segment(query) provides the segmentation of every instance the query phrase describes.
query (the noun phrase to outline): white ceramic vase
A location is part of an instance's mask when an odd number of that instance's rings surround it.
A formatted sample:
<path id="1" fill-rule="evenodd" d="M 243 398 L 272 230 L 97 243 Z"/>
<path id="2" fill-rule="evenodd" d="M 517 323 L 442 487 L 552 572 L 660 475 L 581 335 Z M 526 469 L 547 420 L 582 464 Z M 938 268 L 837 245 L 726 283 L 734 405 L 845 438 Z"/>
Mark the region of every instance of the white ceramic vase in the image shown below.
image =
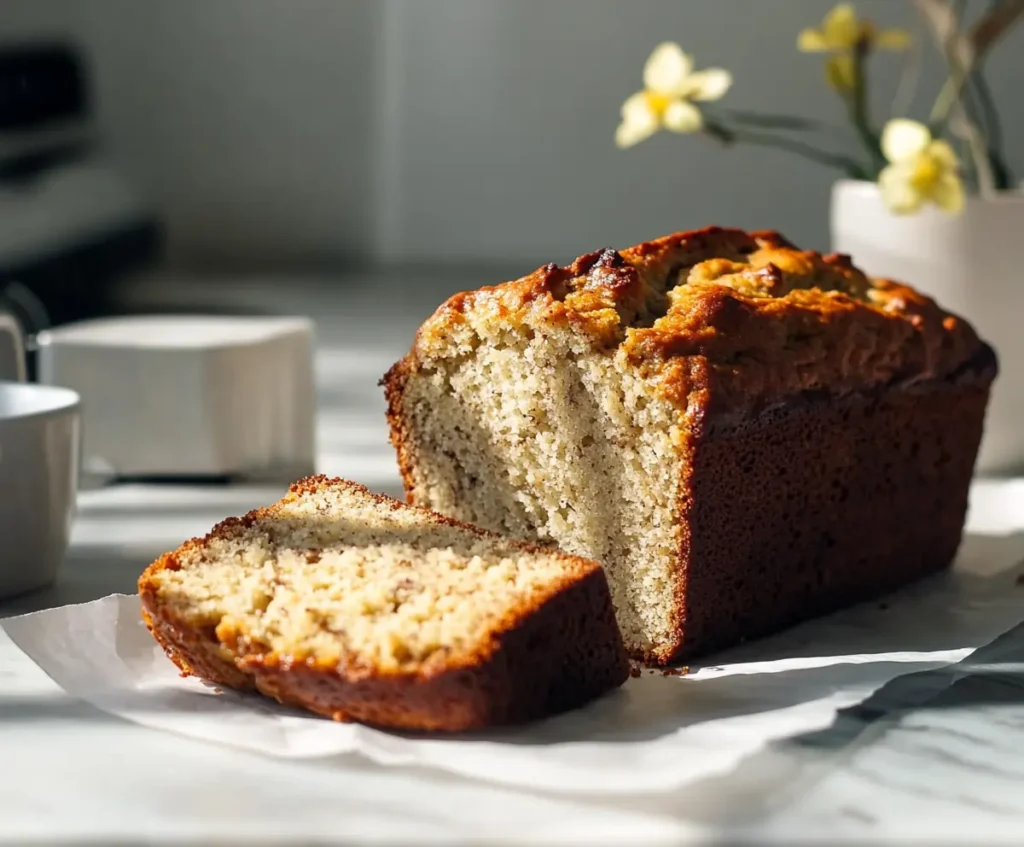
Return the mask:
<path id="1" fill-rule="evenodd" d="M 1024 192 L 1006 192 L 991 200 L 970 197 L 961 215 L 951 215 L 930 206 L 913 215 L 896 216 L 887 210 L 874 183 L 842 180 L 833 187 L 831 207 L 832 250 L 851 255 L 855 263 L 870 274 L 907 282 L 935 299 L 943 307 L 966 318 L 997 351 L 1001 371 L 993 389 L 977 470 L 984 474 L 1008 474 L 1024 470 Z"/>

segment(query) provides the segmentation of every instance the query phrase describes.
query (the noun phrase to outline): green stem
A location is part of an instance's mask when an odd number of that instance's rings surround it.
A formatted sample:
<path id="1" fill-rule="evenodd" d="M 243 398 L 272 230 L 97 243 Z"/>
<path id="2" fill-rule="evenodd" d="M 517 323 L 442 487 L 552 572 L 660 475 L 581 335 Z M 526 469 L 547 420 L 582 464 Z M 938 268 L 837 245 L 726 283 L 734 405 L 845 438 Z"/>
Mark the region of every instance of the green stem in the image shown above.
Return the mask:
<path id="1" fill-rule="evenodd" d="M 987 160 L 989 179 L 994 190 L 1003 190 L 1006 186 L 1006 170 L 996 149 L 999 132 L 998 120 L 996 120 L 993 135 L 992 108 L 987 108 L 977 82 L 980 68 L 976 65 L 969 74 L 969 81 L 962 91 L 962 100 L 960 106 L 966 119 L 977 134 L 978 154 Z M 973 164 L 975 152 L 969 147 L 965 162 Z M 977 168 L 971 167 L 973 178 L 981 178 Z"/>
<path id="2" fill-rule="evenodd" d="M 759 129 L 773 129 L 787 131 L 820 131 L 826 128 L 821 122 L 814 120 L 796 116 L 783 114 L 775 114 L 729 109 L 723 112 L 724 116 L 733 123 L 742 126 L 752 126 Z"/>
<path id="3" fill-rule="evenodd" d="M 849 101 L 851 118 L 856 130 L 867 150 L 873 167 L 877 173 L 885 166 L 885 160 L 881 153 L 879 138 L 871 128 L 868 114 L 866 77 L 865 72 L 865 60 L 869 46 L 864 42 L 855 47 L 853 53 L 853 88 Z"/>
<path id="4" fill-rule="evenodd" d="M 977 97 L 982 117 L 985 135 L 991 149 L 999 151 L 1002 147 L 1002 127 L 992 94 L 984 75 L 983 65 L 979 64 L 975 68 L 972 77 L 973 89 Z"/>
<path id="5" fill-rule="evenodd" d="M 785 137 L 745 130 L 730 129 L 717 124 L 709 124 L 705 127 L 709 134 L 725 143 L 739 142 L 784 150 L 820 164 L 840 169 L 853 179 L 866 179 L 870 178 L 862 166 L 852 158 L 843 155 L 820 150 L 806 143 Z"/>
<path id="6" fill-rule="evenodd" d="M 930 125 L 935 136 L 941 135 L 945 130 L 946 124 L 954 107 L 962 97 L 964 88 L 968 82 L 969 74 L 962 71 L 958 64 L 952 64 L 951 69 L 951 74 L 944 84 L 933 106 L 929 120 Z"/>
<path id="7" fill-rule="evenodd" d="M 933 134 L 937 136 L 943 132 L 952 110 L 962 96 L 965 87 L 969 82 L 970 71 L 960 60 L 955 43 L 961 27 L 965 4 L 957 0 L 950 4 L 949 10 L 952 20 L 948 22 L 949 26 L 948 31 L 937 33 L 940 41 L 940 47 L 950 69 L 950 74 L 940 90 L 930 114 L 929 123 L 937 129 Z"/>
<path id="8" fill-rule="evenodd" d="M 984 124 L 984 134 L 986 141 L 996 189 L 1005 191 L 1011 187 L 1013 179 L 1002 152 L 1003 143 L 1002 128 L 997 108 L 984 74 L 984 66 L 980 61 L 975 67 L 972 77 L 973 89 L 977 97 Z"/>
<path id="9" fill-rule="evenodd" d="M 908 111 L 916 92 L 921 73 L 922 52 L 917 44 L 913 43 L 906 52 L 902 70 L 896 93 L 890 105 L 889 117 L 902 117 Z"/>
<path id="10" fill-rule="evenodd" d="M 976 178 L 978 188 L 982 196 L 989 196 L 997 190 L 996 169 L 993 164 L 990 146 L 970 114 L 967 102 L 967 86 L 976 65 L 976 56 L 962 54 L 959 30 L 955 28 L 940 42 L 951 75 L 941 90 L 931 113 L 930 122 L 933 128 L 933 135 L 938 135 L 945 131 L 948 121 L 953 117 L 960 126 L 955 133 L 961 135 L 967 143 L 973 174 Z"/>

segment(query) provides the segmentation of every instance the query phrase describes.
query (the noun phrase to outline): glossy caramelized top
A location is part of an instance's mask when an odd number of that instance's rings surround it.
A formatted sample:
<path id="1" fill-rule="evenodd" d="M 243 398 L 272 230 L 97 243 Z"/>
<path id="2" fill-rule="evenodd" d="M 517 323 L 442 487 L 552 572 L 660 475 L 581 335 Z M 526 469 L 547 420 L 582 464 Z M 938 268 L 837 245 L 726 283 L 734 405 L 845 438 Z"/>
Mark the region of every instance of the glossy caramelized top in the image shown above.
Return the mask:
<path id="1" fill-rule="evenodd" d="M 577 350 L 601 350 L 653 380 L 662 395 L 692 412 L 722 411 L 746 414 L 809 390 L 839 395 L 882 385 L 948 377 L 987 349 L 970 325 L 907 285 L 868 277 L 845 256 L 799 250 L 777 233 L 712 227 L 668 236 L 620 251 L 608 249 L 583 256 L 563 268 L 550 263 L 522 279 L 451 296 L 420 329 L 412 357 L 419 363 L 468 353 L 476 344 L 503 343 L 511 333 L 569 331 Z"/>

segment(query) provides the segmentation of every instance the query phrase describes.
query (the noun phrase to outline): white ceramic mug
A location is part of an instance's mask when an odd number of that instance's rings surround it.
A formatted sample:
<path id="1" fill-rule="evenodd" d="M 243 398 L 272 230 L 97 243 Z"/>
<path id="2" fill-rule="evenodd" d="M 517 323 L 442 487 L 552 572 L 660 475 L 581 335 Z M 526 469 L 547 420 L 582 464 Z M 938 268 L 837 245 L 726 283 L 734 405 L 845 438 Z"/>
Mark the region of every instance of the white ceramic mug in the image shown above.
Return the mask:
<path id="1" fill-rule="evenodd" d="M 11 315 L 0 313 L 0 494 L 0 599 L 48 586 L 57 576 L 69 543 L 78 483 L 80 429 L 79 395 L 70 389 L 25 383 L 24 338 L 17 321 Z"/>

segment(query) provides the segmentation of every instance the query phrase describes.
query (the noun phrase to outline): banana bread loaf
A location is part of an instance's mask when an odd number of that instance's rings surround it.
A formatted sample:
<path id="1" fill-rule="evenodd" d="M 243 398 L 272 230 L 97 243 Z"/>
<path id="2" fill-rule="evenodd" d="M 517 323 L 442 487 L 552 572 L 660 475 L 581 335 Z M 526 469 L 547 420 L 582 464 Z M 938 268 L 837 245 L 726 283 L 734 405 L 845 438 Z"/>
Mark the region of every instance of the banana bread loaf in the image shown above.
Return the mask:
<path id="1" fill-rule="evenodd" d="M 548 265 L 517 281 L 452 296 L 420 329 L 412 349 L 384 378 L 389 422 L 409 502 L 521 539 L 551 543 L 604 564 L 627 648 L 651 663 L 664 664 L 723 647 L 888 591 L 950 564 L 960 543 L 971 477 L 997 359 L 968 324 L 906 285 L 866 277 L 847 257 L 799 250 L 776 233 L 713 228 L 663 237 L 620 252 L 610 249 L 583 256 L 566 267 Z"/>
<path id="2" fill-rule="evenodd" d="M 392 728 L 452 731 L 519 722 L 574 708 L 622 684 L 629 675 L 628 659 L 616 623 L 605 576 L 598 563 L 515 543 L 424 510 L 414 509 L 349 482 L 315 477 L 295 484 L 280 503 L 219 524 L 206 538 L 192 540 L 153 563 L 139 579 L 143 616 L 153 635 L 183 672 L 235 689 L 250 689 L 338 720 L 352 720 Z"/>

